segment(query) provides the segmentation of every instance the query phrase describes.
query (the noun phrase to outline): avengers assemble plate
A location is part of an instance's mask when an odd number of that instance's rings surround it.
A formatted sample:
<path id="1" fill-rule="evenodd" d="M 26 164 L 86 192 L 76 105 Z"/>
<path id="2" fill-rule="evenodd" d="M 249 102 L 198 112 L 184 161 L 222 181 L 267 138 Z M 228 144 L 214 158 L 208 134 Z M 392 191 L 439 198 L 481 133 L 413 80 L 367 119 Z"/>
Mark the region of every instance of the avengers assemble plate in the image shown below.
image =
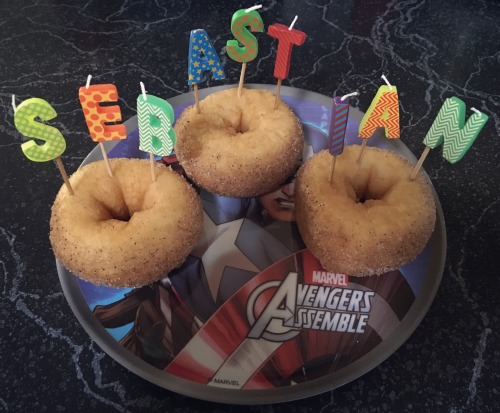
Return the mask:
<path id="1" fill-rule="evenodd" d="M 437 220 L 434 232 L 425 249 L 415 261 L 399 269 L 382 275 L 359 278 L 325 271 L 304 245 L 294 221 L 293 175 L 275 191 L 257 198 L 231 198 L 219 196 L 198 188 L 204 208 L 204 230 L 202 238 L 184 264 L 156 283 L 137 289 L 116 289 L 94 285 L 77 278 L 57 262 L 58 273 L 64 292 L 76 316 L 94 341 L 123 366 L 147 380 L 172 391 L 197 398 L 225 403 L 254 404 L 288 401 L 309 396 L 338 387 L 359 377 L 375 367 L 397 350 L 416 328 L 428 310 L 439 286 L 444 267 L 446 242 L 443 213 L 436 193 Z M 305 138 L 304 159 L 327 146 L 327 135 L 332 99 L 312 92 L 283 87 L 280 96 L 295 112 L 304 126 Z M 149 154 L 140 151 L 136 118 L 127 122 L 128 139 L 106 146 L 110 157 L 148 158 Z M 392 150 L 415 162 L 415 158 L 400 139 L 387 140 L 381 131 L 368 140 L 368 144 Z M 358 143 L 357 133 L 363 114 L 351 106 L 346 133 L 346 145 Z M 177 118 L 186 107 L 193 104 L 193 93 L 188 93 L 169 100 Z M 184 173 L 174 156 L 156 160 L 171 166 L 179 173 Z M 99 149 L 94 149 L 84 163 L 102 159 Z M 226 87 L 200 89 L 200 98 Z M 274 89 L 272 85 L 246 85 L 246 87 Z"/>

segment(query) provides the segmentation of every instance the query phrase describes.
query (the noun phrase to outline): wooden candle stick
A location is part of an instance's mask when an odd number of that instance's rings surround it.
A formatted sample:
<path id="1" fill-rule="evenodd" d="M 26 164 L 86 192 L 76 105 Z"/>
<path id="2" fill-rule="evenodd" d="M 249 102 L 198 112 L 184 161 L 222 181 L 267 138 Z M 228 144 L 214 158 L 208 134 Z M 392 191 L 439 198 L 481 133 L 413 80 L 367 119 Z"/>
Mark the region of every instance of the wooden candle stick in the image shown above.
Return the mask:
<path id="1" fill-rule="evenodd" d="M 279 103 L 280 97 L 280 93 L 282 81 L 282 79 L 278 79 L 277 84 L 275 95 L 275 98 L 274 109 L 277 109 Z"/>
<path id="2" fill-rule="evenodd" d="M 103 142 L 99 142 L 99 147 L 100 147 L 103 158 L 108 175 L 113 178 L 114 176 L 111 167 L 107 153 L 105 148 Z"/>
<path id="3" fill-rule="evenodd" d="M 152 182 L 155 182 L 156 180 L 156 167 L 154 158 L 154 154 L 152 153 L 150 153 L 150 160 L 151 174 Z"/>
<path id="4" fill-rule="evenodd" d="M 332 161 L 330 175 L 329 179 L 329 183 L 332 184 L 333 180 L 333 178 L 335 170 L 337 156 L 335 155 L 333 155 L 333 159 Z"/>
<path id="5" fill-rule="evenodd" d="M 237 94 L 238 98 L 240 98 L 242 93 L 243 86 L 247 63 L 243 61 L 242 65 L 239 82 L 238 90 Z"/>
<path id="6" fill-rule="evenodd" d="M 70 182 L 66 171 L 64 165 L 60 156 L 54 160 L 62 177 L 67 189 L 70 194 L 70 195 L 74 195 L 74 192 Z"/>
<path id="7" fill-rule="evenodd" d="M 196 108 L 198 114 L 202 113 L 201 112 L 199 104 L 199 93 L 198 84 L 194 84 L 193 87 L 193 91 L 195 100 L 195 104 Z"/>
<path id="8" fill-rule="evenodd" d="M 412 172 L 410 176 L 410 180 L 414 180 L 415 179 L 423 164 L 425 160 L 431 149 L 430 147 L 426 146 L 419 159 Z"/>
<path id="9" fill-rule="evenodd" d="M 363 153 L 366 146 L 366 145 L 368 138 L 364 138 L 362 141 L 361 149 L 358 157 L 357 162 L 359 165 L 361 162 Z"/>

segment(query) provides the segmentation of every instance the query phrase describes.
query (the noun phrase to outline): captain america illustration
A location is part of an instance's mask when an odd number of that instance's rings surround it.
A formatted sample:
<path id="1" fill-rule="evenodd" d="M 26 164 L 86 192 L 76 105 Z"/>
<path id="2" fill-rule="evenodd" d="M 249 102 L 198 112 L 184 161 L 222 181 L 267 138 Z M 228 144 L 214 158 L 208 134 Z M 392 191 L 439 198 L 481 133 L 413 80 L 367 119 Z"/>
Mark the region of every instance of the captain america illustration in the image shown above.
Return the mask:
<path id="1" fill-rule="evenodd" d="M 204 209 L 203 236 L 182 265 L 157 282 L 131 291 L 118 301 L 95 307 L 94 314 L 105 328 L 114 328 L 132 323 L 131 330 L 119 341 L 123 346 L 150 364 L 182 377 L 211 385 L 244 386 L 251 388 L 288 385 L 311 379 L 335 370 L 360 357 L 382 341 L 385 333 L 382 321 L 373 316 L 362 344 L 356 345 L 352 338 L 346 339 L 342 334 L 303 330 L 294 339 L 275 347 L 255 368 L 254 376 L 239 380 L 227 380 L 213 376 L 202 377 L 196 371 L 210 371 L 205 366 L 186 363 L 199 348 L 211 345 L 205 341 L 208 334 L 218 334 L 221 323 L 229 325 L 233 328 L 228 334 L 228 342 L 234 336 L 234 348 L 227 353 L 228 359 L 239 357 L 244 361 L 247 357 L 235 352 L 239 345 L 255 346 L 255 342 L 245 336 L 249 317 L 240 317 L 244 312 L 245 301 L 252 292 L 251 288 L 259 288 L 259 283 L 273 279 L 273 267 L 282 272 L 291 271 L 298 274 L 298 283 L 305 286 L 306 271 L 320 270 L 319 263 L 310 264 L 310 254 L 304 252 L 305 248 L 294 220 L 294 184 L 292 176 L 273 191 L 258 198 L 232 198 L 220 196 L 198 189 Z M 379 277 L 357 281 L 355 285 L 360 291 L 369 289 L 376 292 L 376 299 L 382 302 L 394 328 L 410 308 L 415 296 L 402 274 L 396 271 L 386 276 L 390 283 L 384 284 Z M 305 142 L 304 159 L 327 146 L 326 134 L 313 127 L 304 126 Z M 276 363 L 283 363 L 292 350 L 300 354 L 296 362 L 286 361 L 288 368 L 276 376 Z M 161 160 L 179 173 L 183 172 L 175 157 L 171 156 Z M 308 340 L 325 343 L 320 351 L 307 351 Z M 221 360 L 220 371 L 231 371 L 229 362 Z M 267 380 L 268 371 L 273 373 L 278 379 Z M 235 305 L 234 312 L 220 311 Z M 251 364 L 256 363 L 254 355 L 247 360 Z M 232 334 L 233 330 L 242 333 L 237 337 Z M 329 343 L 333 336 L 337 342 Z M 267 344 L 263 344 L 264 348 L 273 348 Z M 189 377 L 190 366 L 194 374 Z"/>
<path id="2" fill-rule="evenodd" d="M 94 314 L 106 328 L 115 328 L 134 321 L 134 326 L 120 341 L 125 347 L 152 364 L 162 368 L 181 349 L 198 329 L 217 309 L 220 305 L 250 279 L 270 265 L 304 247 L 294 221 L 293 202 L 294 177 L 290 177 L 279 188 L 258 198 L 233 198 L 215 195 L 202 189 L 198 190 L 204 209 L 204 226 L 202 238 L 183 264 L 159 282 L 131 291 L 120 301 L 95 307 Z M 305 127 L 306 142 L 303 159 L 307 159 L 313 153 L 326 147 L 326 136 L 316 128 Z M 163 157 L 161 161 L 182 175 L 183 171 L 175 156 Z"/>

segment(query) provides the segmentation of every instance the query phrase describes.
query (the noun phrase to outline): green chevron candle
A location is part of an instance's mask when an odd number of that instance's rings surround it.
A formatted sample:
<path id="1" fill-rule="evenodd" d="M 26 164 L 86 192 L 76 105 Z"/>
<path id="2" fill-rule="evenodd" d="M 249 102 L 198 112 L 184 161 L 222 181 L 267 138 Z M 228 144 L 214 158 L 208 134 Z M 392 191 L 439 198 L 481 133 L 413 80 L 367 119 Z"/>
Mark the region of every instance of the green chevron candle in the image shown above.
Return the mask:
<path id="1" fill-rule="evenodd" d="M 151 95 L 140 94 L 137 99 L 137 104 L 138 124 L 140 143 L 139 149 L 162 157 L 170 155 L 175 144 L 176 138 L 175 131 L 172 126 L 174 121 L 174 111 L 171 105 L 165 100 L 155 96 Z"/>
<path id="2" fill-rule="evenodd" d="M 152 95 L 147 95 L 144 84 L 140 82 L 142 92 L 137 99 L 138 126 L 140 143 L 139 144 L 139 149 L 150 153 L 151 173 L 152 181 L 155 182 L 156 178 L 154 155 L 163 156 L 161 157 L 170 155 L 175 144 L 176 138 L 175 131 L 172 126 L 174 121 L 174 111 L 171 105 L 165 100 Z"/>
<path id="3" fill-rule="evenodd" d="M 430 129 L 426 135 L 423 142 L 427 147 L 433 149 L 443 144 L 443 157 L 451 163 L 455 163 L 462 159 L 465 154 L 472 145 L 482 129 L 488 120 L 488 116 L 478 111 L 473 113 L 465 124 L 466 105 L 463 101 L 456 97 L 446 99 L 439 112 Z"/>
<path id="4" fill-rule="evenodd" d="M 443 144 L 443 157 L 451 163 L 455 163 L 462 159 L 466 152 L 470 148 L 487 121 L 489 117 L 476 109 L 472 108 L 474 112 L 465 124 L 465 115 L 466 107 L 464 102 L 456 97 L 446 99 L 432 125 L 425 137 L 423 142 L 426 146 L 410 176 L 411 180 L 415 179 L 429 151 Z"/>

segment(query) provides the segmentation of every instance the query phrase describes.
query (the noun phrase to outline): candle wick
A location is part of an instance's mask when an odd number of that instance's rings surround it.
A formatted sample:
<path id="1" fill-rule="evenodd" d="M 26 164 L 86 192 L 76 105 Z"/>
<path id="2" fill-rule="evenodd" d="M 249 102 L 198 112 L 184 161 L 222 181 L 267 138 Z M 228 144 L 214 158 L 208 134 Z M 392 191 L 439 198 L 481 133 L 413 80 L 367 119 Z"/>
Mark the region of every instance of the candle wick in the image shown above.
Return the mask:
<path id="1" fill-rule="evenodd" d="M 473 107 L 470 109 L 479 115 L 482 115 L 482 112 L 477 109 Z"/>
<path id="2" fill-rule="evenodd" d="M 356 90 L 356 92 L 354 92 L 347 94 L 343 96 L 342 96 L 340 100 L 343 101 L 347 98 L 351 96 L 357 96 L 359 94 Z"/>
<path id="3" fill-rule="evenodd" d="M 262 6 L 261 4 L 259 5 L 255 5 L 245 10 L 245 13 L 248 13 L 252 11 L 257 10 L 263 7 Z"/>
<path id="4" fill-rule="evenodd" d="M 92 77 L 93 76 L 89 74 L 87 78 L 86 84 L 85 88 L 86 86 L 86 89 L 89 89 L 90 84 Z"/>
<path id="5" fill-rule="evenodd" d="M 292 30 L 298 18 L 297 14 L 294 19 L 290 25 L 288 29 L 290 31 Z"/>
<path id="6" fill-rule="evenodd" d="M 142 93 L 144 100 L 147 100 L 147 96 L 144 83 L 142 82 L 140 82 L 140 85 Z"/>
<path id="7" fill-rule="evenodd" d="M 15 96 L 16 95 L 12 94 L 12 106 L 15 114 L 16 110 L 17 112 L 17 107 L 15 101 Z"/>
<path id="8" fill-rule="evenodd" d="M 392 86 L 388 80 L 385 75 L 382 75 L 381 77 L 389 87 L 389 88 L 391 91 L 393 87 Z"/>

